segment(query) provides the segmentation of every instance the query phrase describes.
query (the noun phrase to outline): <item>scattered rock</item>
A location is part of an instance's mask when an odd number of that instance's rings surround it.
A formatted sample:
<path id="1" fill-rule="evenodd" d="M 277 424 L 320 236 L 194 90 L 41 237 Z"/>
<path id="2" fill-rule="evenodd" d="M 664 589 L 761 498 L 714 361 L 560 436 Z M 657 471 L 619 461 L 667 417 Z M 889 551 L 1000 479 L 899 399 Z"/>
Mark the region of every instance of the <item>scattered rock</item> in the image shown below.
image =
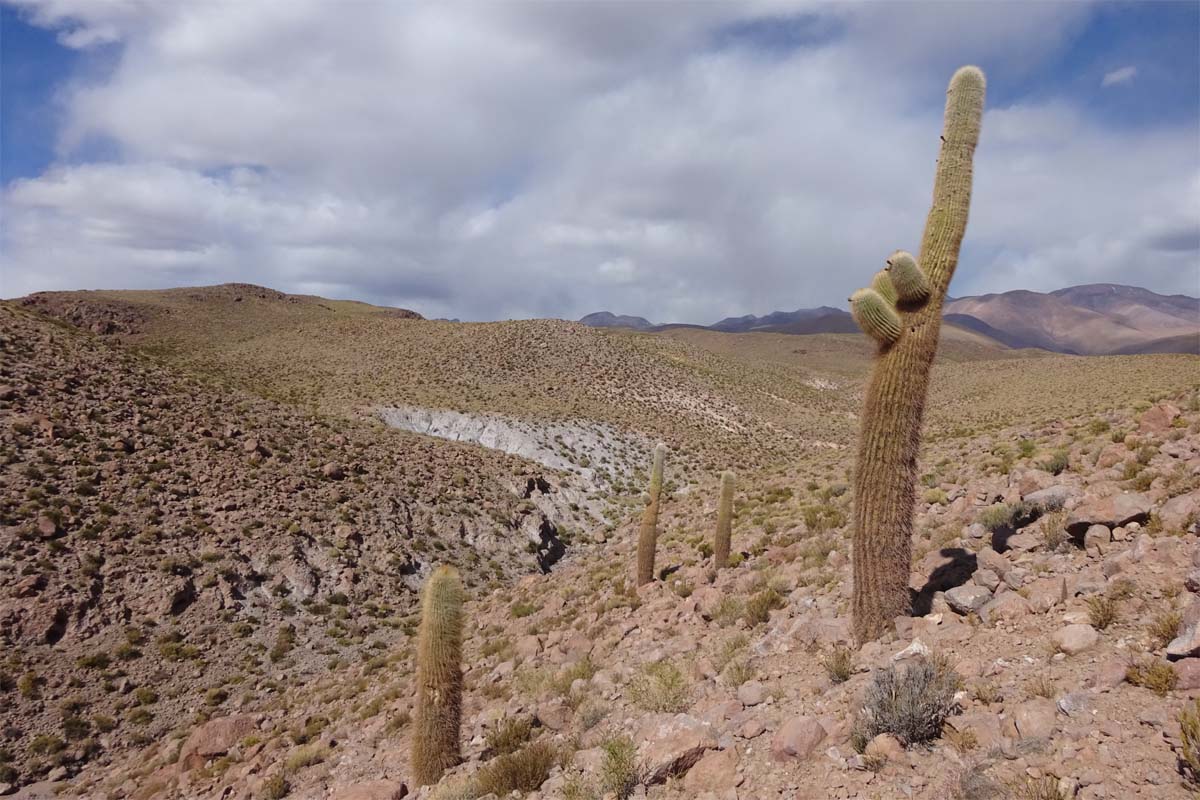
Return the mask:
<path id="1" fill-rule="evenodd" d="M 782 725 L 773 738 L 771 744 L 772 757 L 779 761 L 798 760 L 807 760 L 827 735 L 826 730 L 817 719 L 807 716 L 800 716 L 790 719 Z"/>
<path id="2" fill-rule="evenodd" d="M 1091 625 L 1083 624 L 1072 624 L 1064 627 L 1054 633 L 1052 639 L 1058 650 L 1069 655 L 1076 655 L 1095 646 L 1099 639 L 1099 634 Z"/>

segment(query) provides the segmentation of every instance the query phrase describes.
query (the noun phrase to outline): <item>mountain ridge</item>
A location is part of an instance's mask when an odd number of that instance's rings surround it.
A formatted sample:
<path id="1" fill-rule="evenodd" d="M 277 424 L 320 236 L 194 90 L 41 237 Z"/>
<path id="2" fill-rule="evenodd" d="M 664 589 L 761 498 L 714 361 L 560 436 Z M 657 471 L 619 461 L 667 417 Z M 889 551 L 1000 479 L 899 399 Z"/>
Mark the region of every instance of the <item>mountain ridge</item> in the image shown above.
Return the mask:
<path id="1" fill-rule="evenodd" d="M 944 321 L 952 326 L 993 340 L 998 347 L 1033 348 L 1070 355 L 1102 355 L 1156 353 L 1200 353 L 1200 299 L 1181 294 L 1163 295 L 1144 288 L 1119 284 L 1099 283 L 1066 287 L 1046 293 L 1023 289 L 946 299 Z M 776 311 L 762 316 L 748 315 L 724 318 L 713 324 L 686 326 L 725 333 L 769 332 L 802 335 L 825 333 L 857 333 L 857 328 L 848 312 L 833 307 L 821 306 L 790 311 Z M 653 324 L 641 317 L 632 318 L 647 324 L 632 329 L 652 332 L 682 326 L 678 323 Z M 627 319 L 604 311 L 578 320 L 588 325 L 590 318 L 606 315 L 611 320 Z M 633 327 L 611 322 L 604 327 Z"/>

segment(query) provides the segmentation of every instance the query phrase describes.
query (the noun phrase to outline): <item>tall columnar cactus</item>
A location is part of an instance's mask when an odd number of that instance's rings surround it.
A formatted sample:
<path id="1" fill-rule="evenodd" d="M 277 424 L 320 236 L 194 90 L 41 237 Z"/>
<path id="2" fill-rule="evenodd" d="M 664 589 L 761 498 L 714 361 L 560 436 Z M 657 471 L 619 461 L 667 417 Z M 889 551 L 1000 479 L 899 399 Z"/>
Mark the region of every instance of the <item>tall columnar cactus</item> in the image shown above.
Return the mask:
<path id="1" fill-rule="evenodd" d="M 986 82 L 978 67 L 959 68 L 949 84 L 940 154 L 938 161 L 932 202 L 917 259 L 898 251 L 889 260 L 888 273 L 898 298 L 894 309 L 900 321 L 900 334 L 893 340 L 878 336 L 869 324 L 862 327 L 879 341 L 879 351 L 865 396 L 857 463 L 855 468 L 853 630 L 860 643 L 875 639 L 887 630 L 895 617 L 912 613 L 908 585 L 911 566 L 911 541 L 918 452 L 930 371 L 938 343 L 943 302 L 957 263 L 967 221 L 972 179 L 973 156 L 979 136 Z M 887 325 L 876 325 L 890 334 Z"/>
<path id="2" fill-rule="evenodd" d="M 460 735 L 463 683 L 461 660 L 464 592 L 457 570 L 449 566 L 440 566 L 427 578 L 423 595 L 417 654 L 417 702 L 412 735 L 412 777 L 417 786 L 438 782 L 445 770 L 461 762 Z"/>
<path id="3" fill-rule="evenodd" d="M 731 540 L 733 498 L 735 486 L 735 474 L 730 471 L 725 471 L 721 476 L 717 523 L 714 545 L 714 565 L 716 569 L 724 569 L 728 564 Z"/>
<path id="4" fill-rule="evenodd" d="M 665 443 L 659 442 L 654 449 L 649 491 L 649 501 L 644 510 L 639 536 L 637 554 L 637 585 L 641 586 L 654 580 L 654 572 L 657 531 L 657 526 L 663 477 L 663 470 L 667 447 Z"/>

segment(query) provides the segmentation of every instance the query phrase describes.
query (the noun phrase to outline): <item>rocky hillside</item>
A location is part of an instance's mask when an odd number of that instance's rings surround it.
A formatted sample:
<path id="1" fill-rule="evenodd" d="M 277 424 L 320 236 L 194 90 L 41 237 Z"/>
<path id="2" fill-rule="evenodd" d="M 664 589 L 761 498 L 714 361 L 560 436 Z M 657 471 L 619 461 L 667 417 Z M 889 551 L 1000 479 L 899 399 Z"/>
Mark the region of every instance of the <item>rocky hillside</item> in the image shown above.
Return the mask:
<path id="1" fill-rule="evenodd" d="M 368 663 L 342 662 L 303 685 L 283 686 L 270 708 L 183 726 L 137 759 L 83 770 L 68 791 L 86 795 L 152 798 L 472 798 L 507 796 L 514 787 L 526 798 L 860 798 L 1184 798 L 1192 796 L 1181 718 L 1200 694 L 1200 587 L 1196 524 L 1200 516 L 1200 404 L 1187 396 L 1131 411 L 1127 407 L 968 440 L 933 442 L 926 450 L 912 585 L 920 616 L 897 620 L 894 634 L 856 651 L 849 647 L 848 494 L 837 480 L 802 483 L 785 472 L 741 485 L 738 493 L 734 567 L 715 575 L 708 565 L 715 493 L 669 499 L 661 523 L 660 580 L 636 591 L 630 586 L 635 518 L 549 576 L 530 575 L 511 590 L 476 594 L 469 607 L 464 724 L 465 761 L 431 791 L 407 785 L 408 729 L 411 712 L 412 639 L 406 637 Z M 910 673 L 930 679 L 904 685 L 936 720 L 934 727 L 888 727 L 878 682 Z"/>
<path id="2" fill-rule="evenodd" d="M 0 748 L 0 786 L 72 774 L 86 763 L 105 763 L 123 750 L 152 743 L 186 719 L 269 705 L 283 688 L 302 684 L 340 660 L 359 663 L 390 651 L 410 627 L 413 592 L 434 562 L 456 562 L 479 589 L 547 568 L 564 553 L 564 539 L 596 523 L 571 507 L 585 501 L 566 475 L 496 452 L 393 431 L 380 424 L 325 419 L 191 377 L 101 341 L 91 334 L 0 303 L 0 571 L 0 705 L 4 706 Z M 139 325 L 136 315 L 114 317 L 112 325 Z"/>

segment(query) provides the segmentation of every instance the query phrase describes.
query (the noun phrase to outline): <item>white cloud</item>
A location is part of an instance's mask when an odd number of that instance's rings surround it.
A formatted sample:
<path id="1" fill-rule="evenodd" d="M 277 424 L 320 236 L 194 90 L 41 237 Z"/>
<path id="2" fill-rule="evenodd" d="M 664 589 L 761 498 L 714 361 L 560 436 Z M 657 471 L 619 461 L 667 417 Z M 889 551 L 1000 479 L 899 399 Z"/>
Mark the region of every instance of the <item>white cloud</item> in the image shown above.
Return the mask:
<path id="1" fill-rule="evenodd" d="M 1100 85 L 1105 88 L 1118 85 L 1124 85 L 1132 83 L 1137 74 L 1137 70 L 1136 66 L 1128 65 L 1106 73 L 1103 77 Z"/>
<path id="2" fill-rule="evenodd" d="M 52 288 L 169 286 L 235 280 L 413 307 L 425 314 L 473 319 L 554 315 L 573 317 L 602 308 L 664 320 L 710 322 L 726 315 L 841 303 L 897 246 L 916 250 L 927 207 L 940 127 L 939 99 L 952 65 L 976 58 L 999 75 L 1025 74 L 1055 52 L 1087 13 L 1081 4 L 1038 4 L 1019 17 L 977 4 L 946 16 L 946 8 L 803 4 L 789 10 L 821 15 L 825 34 L 800 47 L 770 49 L 735 26 L 779 9 L 764 3 L 420 4 L 264 0 L 254 3 L 102 3 L 56 0 L 31 4 L 34 21 L 70 31 L 76 46 L 105 39 L 123 43 L 113 74 L 71 86 L 60 145 L 65 163 L 4 190 L 0 296 Z M 990 108 L 979 153 L 975 206 L 955 292 L 1125 279 L 1168 291 L 1186 291 L 1197 261 L 1188 224 L 1200 214 L 1200 173 L 1191 130 L 1110 131 L 1061 101 Z M 67 156 L 92 141 L 109 142 L 120 158 L 104 164 L 72 164 Z M 935 26 L 946 47 L 924 43 Z"/>

